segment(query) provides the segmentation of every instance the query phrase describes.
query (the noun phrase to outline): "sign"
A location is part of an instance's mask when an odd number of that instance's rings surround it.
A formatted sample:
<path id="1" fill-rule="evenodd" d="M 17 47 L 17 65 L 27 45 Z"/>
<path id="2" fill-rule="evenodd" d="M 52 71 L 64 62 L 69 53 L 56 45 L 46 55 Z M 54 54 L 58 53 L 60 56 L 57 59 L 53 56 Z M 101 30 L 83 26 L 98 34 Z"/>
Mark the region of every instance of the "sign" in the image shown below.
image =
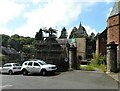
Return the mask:
<path id="1" fill-rule="evenodd" d="M 73 36 L 72 41 L 72 43 L 75 43 L 75 38 Z"/>

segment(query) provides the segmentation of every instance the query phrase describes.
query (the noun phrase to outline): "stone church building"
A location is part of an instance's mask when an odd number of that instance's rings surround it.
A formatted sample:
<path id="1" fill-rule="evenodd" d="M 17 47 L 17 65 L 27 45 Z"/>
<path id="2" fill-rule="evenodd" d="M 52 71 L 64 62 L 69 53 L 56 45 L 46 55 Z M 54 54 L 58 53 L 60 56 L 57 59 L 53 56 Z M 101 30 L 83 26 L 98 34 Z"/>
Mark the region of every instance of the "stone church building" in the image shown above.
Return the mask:
<path id="1" fill-rule="evenodd" d="M 107 32 L 107 44 L 109 44 L 109 43 L 114 41 L 116 45 L 117 44 L 118 44 L 117 49 L 117 64 L 120 65 L 120 0 L 116 0 L 116 1 L 111 12 L 109 17 L 107 21 L 107 29 L 108 27 Z"/>
<path id="2" fill-rule="evenodd" d="M 83 60 L 86 59 L 86 54 L 87 56 L 86 51 L 87 51 L 86 48 L 86 38 L 88 35 L 86 30 L 82 25 L 80 21 L 80 24 L 78 28 L 75 27 L 73 28 L 69 37 L 70 39 L 75 38 L 75 45 L 77 48 L 77 55 L 78 59 L 80 56 L 82 60 L 83 58 Z"/>
<path id="3" fill-rule="evenodd" d="M 120 68 L 120 0 L 116 0 L 116 1 L 110 14 L 110 15 L 107 20 L 107 28 L 99 35 L 97 40 L 96 43 L 96 51 L 98 54 L 107 55 L 107 45 L 113 42 L 116 44 L 117 44 L 117 58 L 116 56 L 117 62 L 117 68 Z"/>
<path id="4" fill-rule="evenodd" d="M 86 37 L 88 36 L 86 30 L 82 25 L 81 22 L 78 28 L 76 28 L 74 27 L 71 33 L 71 35 L 72 35 L 70 39 L 64 39 L 66 38 L 60 39 L 54 38 L 52 35 L 54 34 L 49 35 L 49 37 L 45 38 L 39 42 L 37 42 L 36 47 L 36 51 L 37 49 L 35 56 L 36 59 L 41 59 L 47 62 L 47 63 L 51 63 L 56 65 L 58 67 L 58 71 L 65 71 L 69 69 L 70 67 L 70 66 L 76 69 L 77 69 L 77 65 L 75 65 L 79 62 L 80 64 L 80 60 L 85 59 L 86 59 Z M 73 52 L 74 47 L 75 49 Z M 49 32 L 51 31 L 49 30 L 48 30 Z M 74 57 L 74 61 L 73 59 Z M 71 65 L 70 63 L 71 61 Z"/>

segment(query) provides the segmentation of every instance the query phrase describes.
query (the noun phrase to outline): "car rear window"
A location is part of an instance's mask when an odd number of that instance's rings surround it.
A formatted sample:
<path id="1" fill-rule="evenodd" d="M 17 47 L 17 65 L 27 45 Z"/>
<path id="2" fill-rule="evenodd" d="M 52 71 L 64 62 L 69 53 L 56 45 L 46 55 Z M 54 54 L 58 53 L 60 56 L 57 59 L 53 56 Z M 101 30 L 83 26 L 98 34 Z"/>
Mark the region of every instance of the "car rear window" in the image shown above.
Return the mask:
<path id="1" fill-rule="evenodd" d="M 9 64 L 7 64 L 2 67 L 11 67 L 13 65 Z"/>
<path id="2" fill-rule="evenodd" d="M 20 64 L 13 64 L 13 66 L 20 66 Z"/>

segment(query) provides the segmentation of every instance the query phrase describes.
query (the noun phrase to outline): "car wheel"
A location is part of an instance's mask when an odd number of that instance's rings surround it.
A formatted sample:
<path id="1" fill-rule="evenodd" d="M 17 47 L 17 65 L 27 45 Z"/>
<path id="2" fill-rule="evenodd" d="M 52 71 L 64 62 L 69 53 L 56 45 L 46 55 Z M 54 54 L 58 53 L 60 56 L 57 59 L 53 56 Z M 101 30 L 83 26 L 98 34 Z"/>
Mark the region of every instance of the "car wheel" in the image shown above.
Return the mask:
<path id="1" fill-rule="evenodd" d="M 45 76 L 47 72 L 46 70 L 42 70 L 42 72 L 41 72 L 43 76 Z"/>
<path id="2" fill-rule="evenodd" d="M 12 75 L 13 74 L 12 70 L 9 70 L 9 75 Z"/>
<path id="3" fill-rule="evenodd" d="M 24 69 L 23 72 L 22 70 L 23 75 L 28 75 L 28 71 Z"/>

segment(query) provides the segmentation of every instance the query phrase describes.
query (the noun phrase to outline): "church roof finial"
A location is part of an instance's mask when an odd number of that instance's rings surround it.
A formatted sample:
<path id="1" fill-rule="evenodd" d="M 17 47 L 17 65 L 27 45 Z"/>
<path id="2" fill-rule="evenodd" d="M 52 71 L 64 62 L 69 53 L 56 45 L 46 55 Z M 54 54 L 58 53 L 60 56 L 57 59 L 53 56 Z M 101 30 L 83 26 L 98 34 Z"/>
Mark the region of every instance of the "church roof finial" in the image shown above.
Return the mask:
<path id="1" fill-rule="evenodd" d="M 81 21 L 80 22 L 80 26 L 82 26 Z"/>
<path id="2" fill-rule="evenodd" d="M 80 24 L 78 29 L 79 29 L 83 26 L 82 25 L 80 20 Z"/>

